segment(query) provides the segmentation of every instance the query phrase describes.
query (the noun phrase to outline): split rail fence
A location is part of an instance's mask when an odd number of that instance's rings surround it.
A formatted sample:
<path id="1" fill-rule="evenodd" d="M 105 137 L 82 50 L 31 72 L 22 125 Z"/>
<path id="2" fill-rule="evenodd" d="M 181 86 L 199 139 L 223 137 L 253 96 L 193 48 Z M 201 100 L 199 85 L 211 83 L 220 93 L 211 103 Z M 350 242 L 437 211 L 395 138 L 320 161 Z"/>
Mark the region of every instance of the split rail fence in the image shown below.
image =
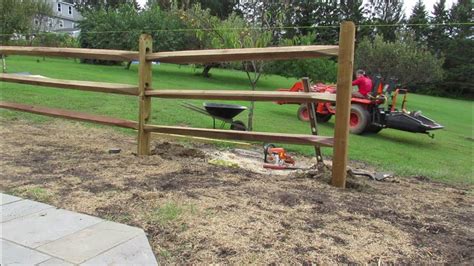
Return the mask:
<path id="1" fill-rule="evenodd" d="M 55 117 L 84 121 L 138 130 L 138 155 L 150 155 L 150 136 L 152 132 L 209 138 L 311 145 L 317 147 L 333 147 L 332 184 L 339 187 L 345 187 L 348 145 L 350 101 L 354 51 L 355 27 L 352 22 L 342 22 L 340 30 L 339 46 L 322 45 L 239 49 L 196 50 L 152 53 L 152 38 L 148 35 L 141 35 L 139 42 L 139 52 L 130 51 L 72 48 L 24 47 L 0 46 L 0 55 L 20 55 L 53 56 L 71 58 L 123 61 L 139 60 L 139 79 L 138 86 L 123 84 L 55 79 L 11 74 L 0 74 L 0 81 L 7 82 L 58 88 L 138 96 L 139 104 L 138 121 L 133 121 L 67 110 L 0 101 L 0 108 L 20 111 Z M 336 95 L 323 93 L 304 92 L 299 93 L 291 92 L 248 91 L 234 90 L 154 90 L 152 84 L 152 61 L 158 61 L 164 63 L 200 63 L 255 60 L 280 60 L 322 57 L 320 56 L 338 56 L 338 75 Z M 325 102 L 336 102 L 336 122 L 334 137 L 318 136 L 315 123 L 311 124 L 313 135 L 253 132 L 155 125 L 149 124 L 151 109 L 151 101 L 152 97 L 158 98 L 263 101 L 282 101 L 306 103 Z"/>

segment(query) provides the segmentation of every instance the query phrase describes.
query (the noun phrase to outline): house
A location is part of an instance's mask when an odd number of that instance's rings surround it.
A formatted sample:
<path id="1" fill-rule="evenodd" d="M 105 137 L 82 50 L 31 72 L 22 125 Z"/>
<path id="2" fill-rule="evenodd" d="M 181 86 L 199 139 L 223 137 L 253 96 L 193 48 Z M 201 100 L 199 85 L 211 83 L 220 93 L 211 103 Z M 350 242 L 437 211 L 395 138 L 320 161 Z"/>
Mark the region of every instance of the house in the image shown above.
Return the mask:
<path id="1" fill-rule="evenodd" d="M 76 9 L 73 4 L 67 2 L 56 0 L 46 0 L 51 6 L 53 10 L 53 17 L 37 15 L 34 20 L 34 25 L 38 31 L 54 32 L 63 33 L 67 33 L 72 36 L 77 37 L 80 31 L 78 27 L 78 23 L 82 18 L 81 14 Z"/>

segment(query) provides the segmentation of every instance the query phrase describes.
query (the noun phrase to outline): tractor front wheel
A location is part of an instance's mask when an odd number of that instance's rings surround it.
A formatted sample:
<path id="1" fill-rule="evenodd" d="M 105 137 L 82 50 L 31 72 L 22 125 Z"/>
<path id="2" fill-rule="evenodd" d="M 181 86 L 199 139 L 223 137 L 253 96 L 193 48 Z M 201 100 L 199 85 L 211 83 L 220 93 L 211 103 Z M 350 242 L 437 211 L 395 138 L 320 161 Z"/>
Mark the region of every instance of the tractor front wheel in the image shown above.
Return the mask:
<path id="1" fill-rule="evenodd" d="M 305 122 L 309 121 L 309 112 L 306 104 L 301 104 L 297 112 L 297 116 L 300 121 L 304 121 Z"/>
<path id="2" fill-rule="evenodd" d="M 349 119 L 350 127 L 350 132 L 354 134 L 363 134 L 367 127 L 370 122 L 370 115 L 368 111 L 361 105 L 357 104 L 353 104 L 352 106 L 351 104 L 350 121 Z"/>
<path id="3" fill-rule="evenodd" d="M 301 104 L 297 112 L 297 116 L 300 121 L 305 121 L 305 122 L 309 121 L 309 112 L 306 104 Z M 322 123 L 328 122 L 332 116 L 332 114 L 322 114 L 316 113 L 316 118 L 317 122 Z"/>

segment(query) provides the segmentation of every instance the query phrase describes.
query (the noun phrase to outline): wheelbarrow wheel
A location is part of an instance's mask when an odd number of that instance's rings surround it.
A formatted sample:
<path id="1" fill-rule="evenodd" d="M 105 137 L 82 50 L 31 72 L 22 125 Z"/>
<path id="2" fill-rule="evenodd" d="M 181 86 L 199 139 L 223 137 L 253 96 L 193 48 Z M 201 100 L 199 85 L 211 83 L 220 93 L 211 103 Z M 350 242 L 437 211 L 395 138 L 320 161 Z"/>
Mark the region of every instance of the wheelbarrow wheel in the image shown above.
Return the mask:
<path id="1" fill-rule="evenodd" d="M 232 130 L 243 131 L 247 131 L 247 128 L 244 122 L 237 120 L 231 123 L 230 129 Z"/>

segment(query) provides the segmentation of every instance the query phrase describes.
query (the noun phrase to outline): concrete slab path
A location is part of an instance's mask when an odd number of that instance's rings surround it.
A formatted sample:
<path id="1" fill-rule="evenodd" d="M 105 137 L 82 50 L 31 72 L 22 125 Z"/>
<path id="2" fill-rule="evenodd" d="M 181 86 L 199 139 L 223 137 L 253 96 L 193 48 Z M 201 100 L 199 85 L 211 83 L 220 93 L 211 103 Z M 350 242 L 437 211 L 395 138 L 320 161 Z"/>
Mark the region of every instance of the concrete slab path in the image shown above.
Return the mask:
<path id="1" fill-rule="evenodd" d="M 126 265 L 158 265 L 145 234 L 142 229 L 104 220 L 96 217 L 56 208 L 50 205 L 0 193 L 0 265 Z"/>

